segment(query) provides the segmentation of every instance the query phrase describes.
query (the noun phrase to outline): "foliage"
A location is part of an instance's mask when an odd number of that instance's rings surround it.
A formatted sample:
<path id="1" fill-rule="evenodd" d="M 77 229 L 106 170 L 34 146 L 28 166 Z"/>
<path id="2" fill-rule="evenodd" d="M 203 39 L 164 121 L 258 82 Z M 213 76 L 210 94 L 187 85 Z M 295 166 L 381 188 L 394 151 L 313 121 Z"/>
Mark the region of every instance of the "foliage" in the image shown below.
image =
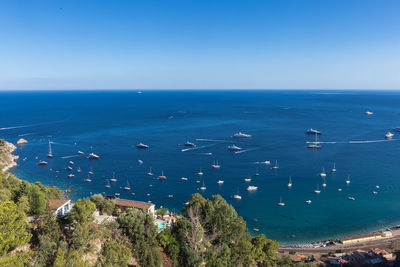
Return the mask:
<path id="1" fill-rule="evenodd" d="M 59 247 L 55 256 L 55 261 L 54 259 L 53 267 L 66 267 L 66 262 L 65 255 L 64 251 L 60 248 Z"/>
<path id="2" fill-rule="evenodd" d="M 103 245 L 101 253 L 99 260 L 102 266 L 116 267 L 123 266 L 127 266 L 132 256 L 130 249 L 114 241 L 106 241 Z"/>
<path id="3" fill-rule="evenodd" d="M 71 222 L 76 222 L 79 224 L 83 224 L 91 222 L 94 219 L 92 215 L 96 209 L 96 205 L 89 199 L 79 199 L 75 204 L 72 209 L 68 217 Z"/>
<path id="4" fill-rule="evenodd" d="M 95 203 L 96 207 L 102 215 L 104 213 L 111 215 L 113 213 L 115 206 L 115 201 L 111 199 L 106 199 L 100 194 L 96 194 L 91 197 L 91 201 Z"/>
<path id="5" fill-rule="evenodd" d="M 98 229 L 96 224 L 92 223 L 84 223 L 80 224 L 77 224 L 72 236 L 71 241 L 71 248 L 78 251 L 83 252 L 89 251 L 90 249 L 90 242 L 99 236 L 100 232 L 97 231 Z"/>
<path id="6" fill-rule="evenodd" d="M 70 248 L 67 259 L 66 266 L 71 267 L 87 267 L 91 265 L 82 258 L 83 254 L 75 250 L 71 249 Z"/>
<path id="7" fill-rule="evenodd" d="M 44 193 L 40 190 L 40 188 L 34 185 L 31 185 L 27 187 L 27 195 L 31 214 L 42 214 L 44 211 L 46 203 L 45 197 Z"/>
<path id="8" fill-rule="evenodd" d="M 262 234 L 252 238 L 251 243 L 252 241 L 253 249 L 252 247 L 254 259 L 258 262 L 264 265 L 272 265 L 276 264 L 277 258 L 277 251 L 279 247 L 278 243 L 275 241 L 267 239 L 264 234 Z"/>
<path id="9" fill-rule="evenodd" d="M 162 217 L 166 215 L 167 213 L 168 215 L 168 209 L 164 208 L 160 208 L 162 209 L 157 209 L 156 212 L 156 214 Z"/>

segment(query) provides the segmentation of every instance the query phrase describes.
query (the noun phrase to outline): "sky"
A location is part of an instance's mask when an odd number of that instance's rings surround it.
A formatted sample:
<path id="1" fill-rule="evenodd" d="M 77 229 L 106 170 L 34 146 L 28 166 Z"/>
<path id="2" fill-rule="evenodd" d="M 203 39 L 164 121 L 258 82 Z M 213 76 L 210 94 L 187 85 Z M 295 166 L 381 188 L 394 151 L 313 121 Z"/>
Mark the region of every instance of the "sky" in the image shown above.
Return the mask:
<path id="1" fill-rule="evenodd" d="M 400 89 L 400 0 L 230 0 L 187 0 L 183 1 L 165 0 L 158 1 L 148 0 L 64 0 L 1 0 L 0 5 L 0 90 L 123 89 Z"/>

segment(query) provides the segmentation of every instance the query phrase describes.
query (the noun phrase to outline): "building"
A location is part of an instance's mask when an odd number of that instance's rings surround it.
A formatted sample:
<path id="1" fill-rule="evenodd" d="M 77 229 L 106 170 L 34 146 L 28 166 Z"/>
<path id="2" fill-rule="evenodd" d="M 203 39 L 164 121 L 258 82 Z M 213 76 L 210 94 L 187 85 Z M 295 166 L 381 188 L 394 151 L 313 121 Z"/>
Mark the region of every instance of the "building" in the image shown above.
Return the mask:
<path id="1" fill-rule="evenodd" d="M 61 218 L 67 216 L 70 212 L 72 208 L 72 205 L 71 200 L 57 199 L 51 199 L 53 200 L 49 200 L 49 204 L 50 208 L 55 215 L 59 218 Z"/>
<path id="2" fill-rule="evenodd" d="M 119 208 L 120 208 L 121 211 L 123 211 L 128 208 L 134 208 L 142 210 L 150 214 L 155 215 L 155 205 L 151 203 L 149 203 L 137 201 L 122 199 L 115 199 L 115 206 Z"/>
<path id="3" fill-rule="evenodd" d="M 342 239 L 341 240 L 344 245 L 356 243 L 361 242 L 365 242 L 373 240 L 382 238 L 382 234 L 380 233 L 371 233 L 369 234 L 357 235 L 349 237 L 346 237 Z"/>

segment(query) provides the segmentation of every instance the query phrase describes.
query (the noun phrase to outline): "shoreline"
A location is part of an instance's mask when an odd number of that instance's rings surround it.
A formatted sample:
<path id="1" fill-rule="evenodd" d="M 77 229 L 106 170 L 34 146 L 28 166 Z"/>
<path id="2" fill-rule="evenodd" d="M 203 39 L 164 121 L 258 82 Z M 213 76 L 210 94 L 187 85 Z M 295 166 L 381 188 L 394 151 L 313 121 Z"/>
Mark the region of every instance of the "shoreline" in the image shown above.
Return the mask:
<path id="1" fill-rule="evenodd" d="M 5 163 L 4 161 L 5 166 L 2 167 L 2 171 L 4 172 L 8 172 L 13 168 L 17 167 L 18 165 L 17 161 L 19 158 L 19 156 L 13 154 L 17 149 L 16 145 L 12 144 L 11 142 L 5 141 L 4 144 L 5 148 L 3 151 L 3 152 L 5 156 Z"/>

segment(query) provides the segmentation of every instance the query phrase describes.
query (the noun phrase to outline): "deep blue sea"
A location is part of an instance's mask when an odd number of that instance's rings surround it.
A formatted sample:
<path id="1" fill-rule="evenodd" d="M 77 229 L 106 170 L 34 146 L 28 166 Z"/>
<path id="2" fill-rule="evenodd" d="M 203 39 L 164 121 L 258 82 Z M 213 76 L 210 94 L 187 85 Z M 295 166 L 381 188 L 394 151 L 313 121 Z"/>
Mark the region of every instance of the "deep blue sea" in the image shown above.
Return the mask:
<path id="1" fill-rule="evenodd" d="M 355 144 L 348 141 L 384 140 L 385 133 L 400 124 L 400 91 L 250 91 L 190 91 L 123 91 L 0 92 L 0 137 L 15 143 L 21 136 L 30 142 L 14 152 L 20 156 L 19 165 L 13 172 L 23 179 L 33 182 L 37 181 L 62 188 L 73 188 L 71 198 L 86 197 L 93 193 L 120 194 L 122 198 L 153 202 L 158 207 L 163 206 L 179 212 L 192 193 L 201 192 L 206 198 L 219 193 L 246 219 L 250 231 L 255 228 L 284 244 L 318 240 L 369 231 L 400 223 L 400 135 L 397 131 L 392 141 L 361 143 Z M 321 142 L 337 142 L 326 144 L 319 150 L 307 149 L 306 141 L 315 139 L 304 133 L 309 127 L 322 131 Z M 253 135 L 250 139 L 236 140 L 231 136 L 238 131 Z M 114 172 L 118 181 L 109 189 L 105 189 L 106 181 Z M 245 152 L 236 154 L 226 150 L 233 143 L 243 148 Z M 70 160 L 74 161 L 74 178 L 68 178 L 66 168 Z M 195 142 L 197 149 L 182 152 L 185 141 Z M 326 188 L 322 187 L 323 180 L 318 176 L 324 166 L 327 172 Z M 270 165 L 255 164 L 268 160 L 273 164 L 278 160 L 279 170 L 272 170 Z M 54 159 L 47 159 L 49 139 L 52 143 Z M 148 150 L 139 150 L 134 147 L 139 141 L 149 145 Z M 94 173 L 91 184 L 83 182 L 91 168 Z M 85 157 L 92 151 L 101 157 L 97 160 L 90 160 Z M 221 166 L 221 170 L 214 170 L 209 166 L 217 159 Z M 246 192 L 247 185 L 259 186 L 256 192 Z M 162 169 L 167 177 L 166 181 L 156 180 Z M 39 159 L 48 160 L 49 166 L 37 166 Z M 122 190 L 128 180 L 132 188 L 130 192 Z M 292 176 L 293 186 L 288 188 L 288 176 Z M 313 192 L 318 184 L 322 192 L 318 195 Z M 368 117 L 363 113 L 369 109 L 375 114 Z M 334 175 L 330 171 L 335 161 L 337 170 Z M 236 201 L 231 197 L 238 193 L 243 197 Z M 151 166 L 155 177 L 146 176 Z M 249 184 L 243 181 L 248 175 L 253 179 Z M 200 169 L 204 172 L 203 178 L 195 175 Z M 277 206 L 281 196 L 286 206 Z M 77 156 L 77 150 L 85 151 L 85 156 Z M 351 183 L 346 185 L 345 180 L 351 174 Z M 207 189 L 203 192 L 198 189 L 204 183 Z M 218 178 L 225 181 L 223 185 L 216 184 Z M 82 170 L 81 175 L 75 171 L 78 165 Z M 188 177 L 188 181 L 180 181 L 181 176 Z M 257 178 L 252 175 L 257 171 L 261 174 Z M 355 201 L 348 200 L 349 195 L 355 197 Z"/>

